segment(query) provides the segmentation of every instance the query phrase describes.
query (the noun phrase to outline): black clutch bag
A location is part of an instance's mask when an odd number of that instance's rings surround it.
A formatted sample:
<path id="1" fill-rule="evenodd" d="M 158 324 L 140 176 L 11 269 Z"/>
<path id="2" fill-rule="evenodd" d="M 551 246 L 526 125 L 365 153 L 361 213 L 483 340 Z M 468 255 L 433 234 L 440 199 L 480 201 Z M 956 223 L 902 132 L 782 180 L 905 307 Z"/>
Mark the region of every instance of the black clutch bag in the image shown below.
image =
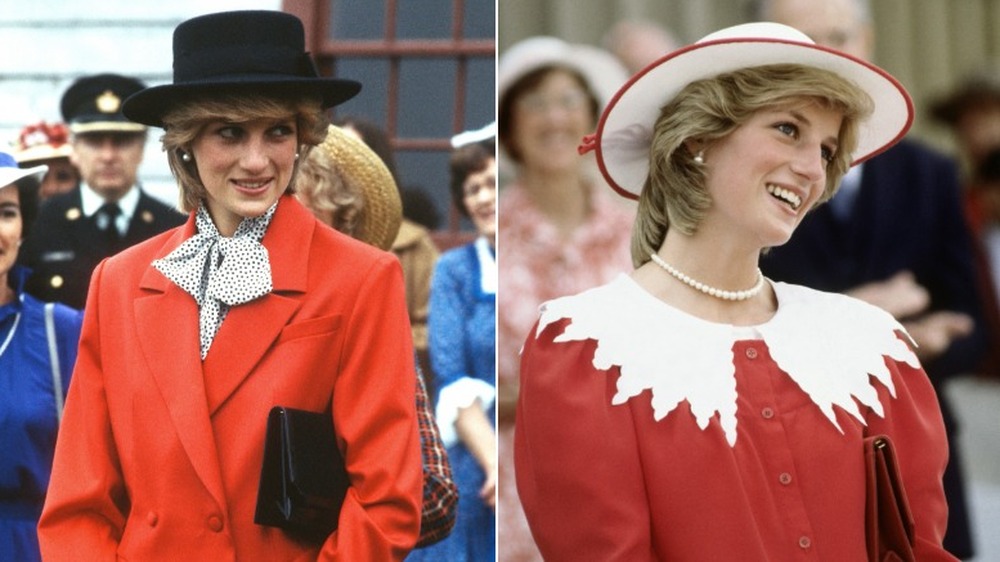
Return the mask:
<path id="1" fill-rule="evenodd" d="M 337 527 L 340 510 L 350 483 L 336 440 L 330 414 L 312 412 L 277 406 L 270 411 L 268 417 L 263 460 L 254 520 L 257 524 L 278 527 L 297 539 L 312 542 L 323 542 Z"/>

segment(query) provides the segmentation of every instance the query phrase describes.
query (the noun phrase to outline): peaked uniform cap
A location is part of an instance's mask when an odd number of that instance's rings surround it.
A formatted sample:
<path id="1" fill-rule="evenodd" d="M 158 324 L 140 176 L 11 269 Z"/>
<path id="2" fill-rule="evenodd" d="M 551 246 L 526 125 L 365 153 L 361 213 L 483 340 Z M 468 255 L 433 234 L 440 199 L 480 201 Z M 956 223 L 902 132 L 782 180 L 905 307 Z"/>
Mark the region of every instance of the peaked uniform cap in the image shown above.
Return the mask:
<path id="1" fill-rule="evenodd" d="M 145 125 L 129 121 L 122 112 L 123 103 L 126 98 L 146 87 L 144 83 L 134 78 L 112 73 L 105 73 L 78 78 L 63 94 L 60 104 L 61 114 L 73 134 L 98 133 L 134 133 L 146 131 Z"/>
<path id="2" fill-rule="evenodd" d="M 278 11 L 248 10 L 215 13 L 192 18 L 178 25 L 173 34 L 173 83 L 144 89 L 126 100 L 124 111 L 128 118 L 147 125 L 162 127 L 162 117 L 179 104 L 205 95 L 244 92 L 278 96 L 315 95 L 326 109 L 355 97 L 362 87 L 357 81 L 320 77 L 312 57 L 305 50 L 305 36 L 301 21 L 293 15 Z"/>

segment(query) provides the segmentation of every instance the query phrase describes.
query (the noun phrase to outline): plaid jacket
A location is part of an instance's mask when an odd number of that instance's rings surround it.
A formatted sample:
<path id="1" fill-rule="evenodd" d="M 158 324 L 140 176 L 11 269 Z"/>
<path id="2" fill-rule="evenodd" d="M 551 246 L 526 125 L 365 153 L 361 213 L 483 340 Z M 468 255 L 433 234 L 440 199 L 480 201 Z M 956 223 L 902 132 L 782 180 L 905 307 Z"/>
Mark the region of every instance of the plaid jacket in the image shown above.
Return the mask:
<path id="1" fill-rule="evenodd" d="M 428 400 L 426 387 L 423 374 L 418 363 L 417 372 L 416 405 L 423 466 L 423 498 L 420 533 L 416 547 L 423 547 L 439 542 L 448 536 L 455 524 L 458 496 L 458 490 L 453 478 L 445 447 L 441 440 L 438 427 Z"/>

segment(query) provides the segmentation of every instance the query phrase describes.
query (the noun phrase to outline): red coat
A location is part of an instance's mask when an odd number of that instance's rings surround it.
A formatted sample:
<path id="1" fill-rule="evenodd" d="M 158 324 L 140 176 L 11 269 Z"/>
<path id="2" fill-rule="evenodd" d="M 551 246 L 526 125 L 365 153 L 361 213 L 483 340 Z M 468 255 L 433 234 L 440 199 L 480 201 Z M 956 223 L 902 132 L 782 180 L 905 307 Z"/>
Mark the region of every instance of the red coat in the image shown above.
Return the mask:
<path id="1" fill-rule="evenodd" d="M 104 261 L 94 272 L 86 310 L 81 345 L 57 446 L 50 488 L 38 530 L 44 559 L 52 561 L 88 559 L 148 561 L 205 560 L 402 560 L 418 536 L 422 477 L 412 375 L 414 367 L 401 270 L 395 258 L 322 226 L 294 198 L 283 196 L 262 243 L 270 254 L 274 291 L 229 311 L 204 362 L 199 357 L 198 309 L 193 298 L 149 265 L 194 234 L 194 220 Z M 274 404 L 322 412 L 330 408 L 352 484 L 340 515 L 339 528 L 321 547 L 295 543 L 278 530 L 253 524 L 267 413 Z"/>

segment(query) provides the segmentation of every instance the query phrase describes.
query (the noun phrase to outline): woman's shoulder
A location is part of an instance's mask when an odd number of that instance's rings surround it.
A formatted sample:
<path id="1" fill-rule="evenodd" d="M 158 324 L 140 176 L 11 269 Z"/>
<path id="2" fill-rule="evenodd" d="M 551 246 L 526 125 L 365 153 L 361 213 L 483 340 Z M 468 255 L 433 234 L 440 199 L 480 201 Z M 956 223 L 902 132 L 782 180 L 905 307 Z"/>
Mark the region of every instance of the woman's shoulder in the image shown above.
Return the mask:
<path id="1" fill-rule="evenodd" d="M 22 309 L 26 317 L 34 318 L 38 322 L 44 322 L 45 313 L 46 308 L 51 307 L 54 323 L 57 330 L 71 327 L 79 330 L 83 320 L 83 311 L 58 302 L 48 303 L 40 300 L 28 293 L 22 293 L 20 297 L 22 302 Z"/>
<path id="2" fill-rule="evenodd" d="M 539 306 L 538 334 L 549 325 L 560 320 L 570 319 L 575 326 L 574 330 L 585 330 L 584 326 L 604 326 L 599 332 L 604 332 L 622 323 L 628 323 L 636 312 L 643 309 L 641 290 L 627 274 L 622 273 L 607 283 L 570 295 L 560 297 L 546 301 Z"/>

